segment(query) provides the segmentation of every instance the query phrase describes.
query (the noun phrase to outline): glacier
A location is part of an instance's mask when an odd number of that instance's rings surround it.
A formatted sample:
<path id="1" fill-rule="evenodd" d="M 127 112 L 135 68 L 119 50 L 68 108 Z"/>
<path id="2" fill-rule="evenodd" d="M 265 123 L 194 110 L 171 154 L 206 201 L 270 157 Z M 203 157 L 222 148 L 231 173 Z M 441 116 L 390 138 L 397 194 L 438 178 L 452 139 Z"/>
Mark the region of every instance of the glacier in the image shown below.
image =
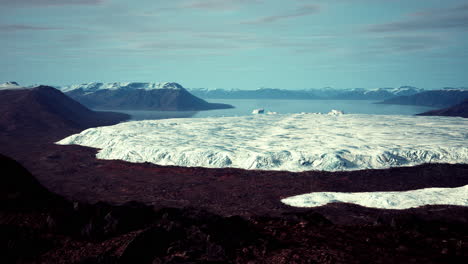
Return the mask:
<path id="1" fill-rule="evenodd" d="M 194 167 L 223 168 L 227 167 L 247 169 L 301 171 L 316 170 L 335 171 L 346 170 L 377 169 L 401 166 L 410 166 L 426 163 L 468 163 L 468 119 L 449 117 L 417 116 L 365 115 L 352 114 L 332 116 L 328 115 L 303 113 L 299 114 L 258 115 L 234 117 L 190 118 L 137 121 L 122 123 L 112 126 L 94 128 L 88 129 L 57 142 L 62 145 L 75 144 L 99 149 L 97 159 L 117 159 L 132 162 L 149 162 L 160 165 L 172 165 Z"/>
<path id="2" fill-rule="evenodd" d="M 406 191 L 394 192 L 360 192 L 354 193 L 332 192 L 317 192 L 299 195 L 280 200 L 284 204 L 295 207 L 306 207 L 306 208 L 322 206 L 331 203 L 350 203 L 372 208 L 383 209 L 389 209 L 400 210 L 419 207 L 427 205 L 447 205 L 468 206 L 468 185 L 454 188 L 429 188 Z"/>

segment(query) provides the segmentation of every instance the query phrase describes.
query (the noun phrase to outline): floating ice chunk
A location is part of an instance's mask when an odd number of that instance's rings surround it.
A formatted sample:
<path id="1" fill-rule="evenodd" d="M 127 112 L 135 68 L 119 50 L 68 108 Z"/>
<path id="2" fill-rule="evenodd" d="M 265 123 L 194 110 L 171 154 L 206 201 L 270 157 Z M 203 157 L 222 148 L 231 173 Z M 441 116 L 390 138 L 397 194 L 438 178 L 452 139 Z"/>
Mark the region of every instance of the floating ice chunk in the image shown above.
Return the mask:
<path id="1" fill-rule="evenodd" d="M 252 112 L 252 114 L 262 114 L 266 111 L 262 108 L 258 109 L 254 109 Z"/>
<path id="2" fill-rule="evenodd" d="M 343 111 L 339 110 L 332 109 L 328 114 L 329 115 L 337 116 L 338 115 L 343 115 L 344 113 Z"/>

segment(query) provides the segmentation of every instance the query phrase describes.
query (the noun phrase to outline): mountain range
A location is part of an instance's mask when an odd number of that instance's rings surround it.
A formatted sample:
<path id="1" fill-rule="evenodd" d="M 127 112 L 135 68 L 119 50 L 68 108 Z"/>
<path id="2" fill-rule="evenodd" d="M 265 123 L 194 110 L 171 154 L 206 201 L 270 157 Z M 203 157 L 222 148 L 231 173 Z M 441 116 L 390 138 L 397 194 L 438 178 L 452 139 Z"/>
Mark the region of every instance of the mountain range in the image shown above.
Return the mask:
<path id="1" fill-rule="evenodd" d="M 255 90 L 245 90 L 233 89 L 229 90 L 219 89 L 193 88 L 188 90 L 194 95 L 205 99 L 324 99 L 347 100 L 382 100 L 398 96 L 403 96 L 414 95 L 425 90 L 410 86 L 402 86 L 398 88 L 388 88 L 366 89 L 362 88 L 342 89 L 329 88 L 297 90 L 291 90 L 271 88 L 262 88 Z"/>

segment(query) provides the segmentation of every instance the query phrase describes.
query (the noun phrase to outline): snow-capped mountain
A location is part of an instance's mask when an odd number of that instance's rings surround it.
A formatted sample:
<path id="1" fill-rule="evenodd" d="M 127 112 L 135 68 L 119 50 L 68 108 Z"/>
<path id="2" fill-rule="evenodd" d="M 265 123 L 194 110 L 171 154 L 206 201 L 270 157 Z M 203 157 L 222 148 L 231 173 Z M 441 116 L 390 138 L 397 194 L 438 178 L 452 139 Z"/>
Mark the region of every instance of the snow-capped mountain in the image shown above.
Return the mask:
<path id="1" fill-rule="evenodd" d="M 230 105 L 209 103 L 191 94 L 184 88 L 180 84 L 172 82 L 158 83 L 148 83 L 130 82 L 122 83 L 117 82 L 113 83 L 88 83 L 77 85 L 65 86 L 60 89 L 69 96 L 90 108 L 120 110 L 135 110 L 192 111 L 229 108 L 233 108 Z"/>
<path id="2" fill-rule="evenodd" d="M 299 171 L 316 170 L 325 170 L 329 171 L 371 169 L 416 165 L 426 163 L 468 163 L 468 148 L 466 144 L 466 130 L 468 119 L 441 117 L 362 115 L 341 115 L 335 116 L 315 114 L 290 114 L 288 115 L 263 115 L 236 117 L 186 119 L 174 119 L 128 122 L 112 126 L 90 129 L 61 140 L 58 144 L 76 144 L 100 149 L 97 157 L 103 159 L 118 159 L 134 162 L 150 162 L 161 165 L 169 165 L 220 168 L 229 167 L 251 169 Z"/>
<path id="3" fill-rule="evenodd" d="M 20 86 L 17 82 L 11 81 L 9 82 L 7 82 L 0 84 L 0 90 L 4 90 L 17 89 L 25 89 L 24 87 Z"/>
<path id="4" fill-rule="evenodd" d="M 148 90 L 162 89 L 173 90 L 178 90 L 185 89 L 179 84 L 174 82 L 152 83 L 130 82 L 118 82 L 108 83 L 93 82 L 87 83 L 82 84 L 65 86 L 61 87 L 62 92 L 67 92 L 80 89 L 87 92 L 94 92 L 100 90 L 120 90 L 118 89 L 129 90 L 139 89 Z"/>
<path id="5" fill-rule="evenodd" d="M 319 89 L 295 90 L 291 90 L 271 88 L 262 88 L 255 90 L 245 90 L 233 89 L 229 90 L 217 89 L 195 88 L 188 90 L 193 94 L 202 98 L 223 99 L 335 99 L 358 100 L 381 100 L 397 96 L 408 95 L 412 95 L 423 91 L 423 89 L 410 86 L 402 86 L 398 88 L 388 88 L 366 89 L 361 88 L 343 89 L 337 89 L 328 87 Z"/>

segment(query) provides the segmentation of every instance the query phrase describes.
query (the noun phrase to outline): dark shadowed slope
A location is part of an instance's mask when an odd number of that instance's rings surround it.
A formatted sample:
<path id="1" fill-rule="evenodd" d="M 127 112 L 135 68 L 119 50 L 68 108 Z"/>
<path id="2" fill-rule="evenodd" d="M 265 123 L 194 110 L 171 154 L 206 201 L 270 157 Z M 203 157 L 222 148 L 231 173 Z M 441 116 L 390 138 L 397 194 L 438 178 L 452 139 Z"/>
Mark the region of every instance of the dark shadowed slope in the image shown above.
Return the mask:
<path id="1" fill-rule="evenodd" d="M 445 90 L 441 90 L 427 91 L 419 93 L 414 95 L 408 96 L 400 96 L 385 100 L 378 104 L 386 104 L 409 105 L 414 105 L 434 107 L 447 107 L 461 102 L 468 98 L 468 90 L 458 89 L 447 89 Z"/>
<path id="2" fill-rule="evenodd" d="M 2 174 L 0 178 L 1 183 L 0 186 L 0 209 L 6 209 L 17 210 L 30 209 L 45 206 L 51 206 L 57 202 L 62 202 L 65 200 L 50 192 L 39 183 L 28 171 L 15 161 L 7 157 L 0 154 L 0 162 L 2 169 Z"/>
<path id="3" fill-rule="evenodd" d="M 1 179 L 6 185 L 0 187 L 0 263 L 96 263 L 107 264 L 116 263 L 259 263 L 286 264 L 321 263 L 466 263 L 468 256 L 466 207 L 435 207 L 402 211 L 377 210 L 343 205 L 320 208 L 323 213 L 336 211 L 340 218 L 373 218 L 370 222 L 358 224 L 341 224 L 329 219 L 318 210 L 293 211 L 276 216 L 256 216 L 248 218 L 237 216 L 222 216 L 194 208 L 162 208 L 157 210 L 137 202 L 131 202 L 118 206 L 100 202 L 94 204 L 72 201 L 50 192 L 40 185 L 29 172 L 16 162 L 0 154 L 0 166 L 9 170 Z"/>
<path id="4" fill-rule="evenodd" d="M 65 131 L 80 130 L 91 127 L 115 124 L 130 118 L 126 114 L 107 112 L 98 112 L 92 111 L 67 96 L 60 91 L 54 88 L 46 86 L 39 86 L 39 87 L 28 89 L 22 89 L 0 90 L 0 133 L 19 133 L 23 134 L 32 133 L 36 134 L 47 133 L 53 134 L 56 130 L 61 131 Z"/>
<path id="5" fill-rule="evenodd" d="M 193 111 L 219 109 L 232 108 L 232 105 L 222 104 L 210 103 L 193 95 L 180 85 L 176 83 L 166 83 L 157 89 L 153 89 L 146 87 L 150 84 L 144 83 L 112 83 L 114 84 L 93 83 L 64 89 L 65 93 L 74 99 L 90 108 L 120 110 L 148 110 L 171 111 Z"/>
<path id="6" fill-rule="evenodd" d="M 452 116 L 468 118 L 468 100 L 466 100 L 461 103 L 447 108 L 436 110 L 425 112 L 417 115 L 428 116 Z"/>

